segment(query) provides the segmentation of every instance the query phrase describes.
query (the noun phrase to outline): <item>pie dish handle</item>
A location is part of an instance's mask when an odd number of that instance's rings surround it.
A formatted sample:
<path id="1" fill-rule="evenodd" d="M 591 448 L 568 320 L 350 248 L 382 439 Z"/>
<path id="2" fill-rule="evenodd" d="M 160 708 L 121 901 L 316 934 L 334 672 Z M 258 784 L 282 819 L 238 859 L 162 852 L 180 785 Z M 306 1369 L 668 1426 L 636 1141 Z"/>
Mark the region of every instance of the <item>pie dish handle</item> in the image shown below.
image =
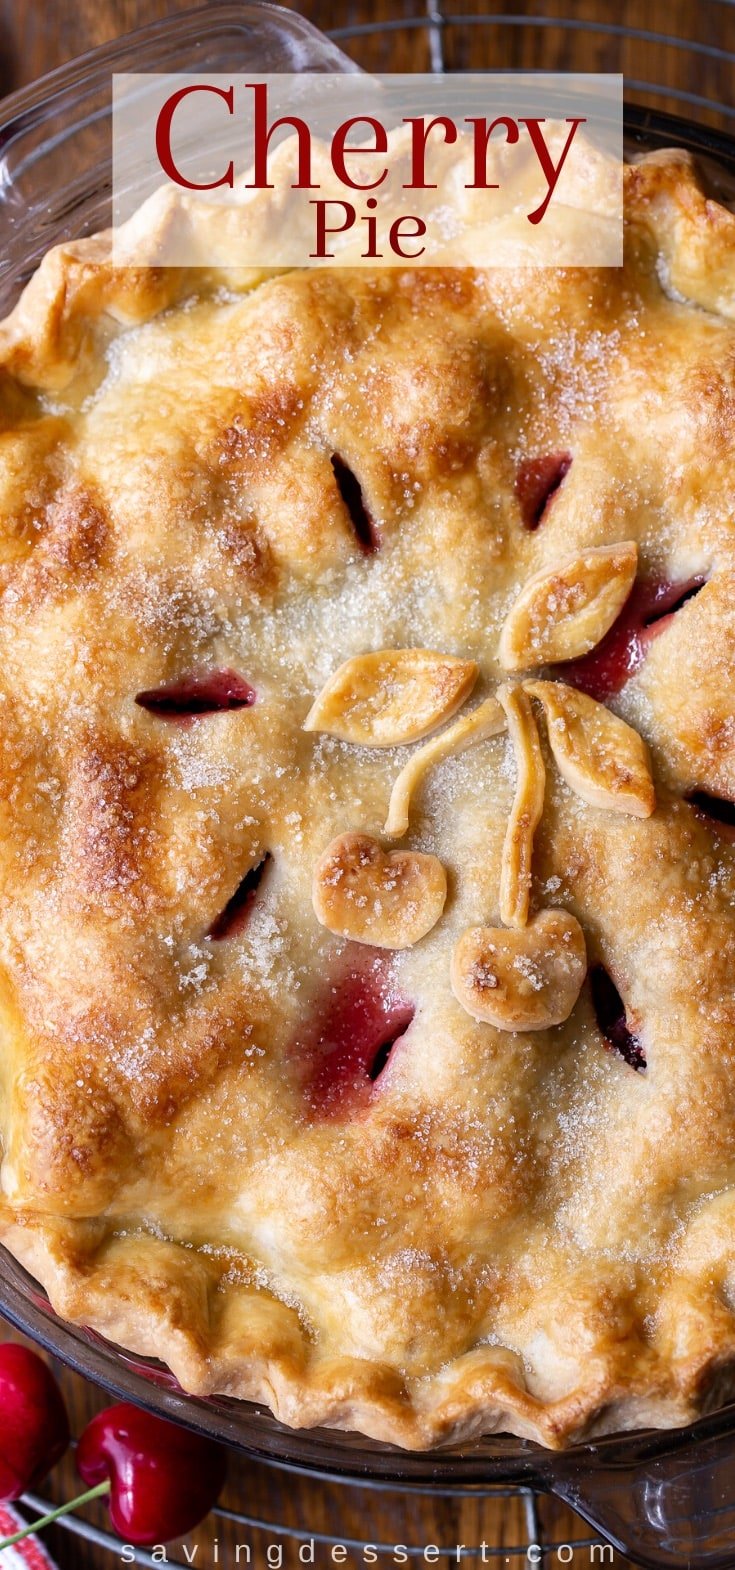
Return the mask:
<path id="1" fill-rule="evenodd" d="M 638 1565 L 656 1570 L 732 1570 L 735 1540 L 735 1441 L 732 1431 L 635 1465 L 598 1466 L 571 1464 L 553 1479 L 552 1491 L 594 1527 L 614 1549 L 630 1557 Z"/>

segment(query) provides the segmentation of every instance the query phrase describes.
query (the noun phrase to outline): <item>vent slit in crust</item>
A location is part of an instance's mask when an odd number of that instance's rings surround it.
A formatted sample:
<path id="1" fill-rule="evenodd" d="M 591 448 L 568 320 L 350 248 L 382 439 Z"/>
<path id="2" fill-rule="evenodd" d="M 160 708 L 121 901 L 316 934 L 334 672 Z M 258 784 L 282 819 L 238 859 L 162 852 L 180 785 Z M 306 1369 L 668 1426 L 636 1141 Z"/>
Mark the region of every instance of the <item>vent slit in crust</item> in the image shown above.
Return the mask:
<path id="1" fill-rule="evenodd" d="M 669 580 L 642 580 L 635 584 L 618 618 L 598 645 L 588 654 L 576 660 L 559 664 L 554 669 L 564 680 L 598 701 L 603 702 L 620 692 L 630 677 L 640 668 L 652 643 L 666 628 L 675 614 L 700 591 L 707 581 L 704 576 L 698 576 L 674 584 Z"/>
<path id="2" fill-rule="evenodd" d="M 523 526 L 532 533 L 538 528 L 571 467 L 572 455 L 566 452 L 532 458 L 521 463 L 517 471 L 515 482 L 515 494 L 520 507 Z"/>
<path id="3" fill-rule="evenodd" d="M 295 1056 L 305 1064 L 305 1091 L 311 1114 L 321 1119 L 348 1115 L 365 1107 L 395 1045 L 406 1033 L 415 1015 L 415 1005 L 397 992 L 390 962 L 383 951 L 367 949 L 355 956 L 356 945 L 348 945 L 346 955 L 348 967 L 326 982 L 322 996 L 316 1000 L 311 1021 L 295 1043 Z"/>
<path id="4" fill-rule="evenodd" d="M 356 538 L 362 550 L 367 554 L 375 553 L 380 548 L 381 540 L 375 523 L 365 503 L 361 484 L 351 468 L 338 454 L 334 453 L 331 458 L 332 467 L 339 492 L 348 514 Z"/>
<path id="5" fill-rule="evenodd" d="M 233 936 L 242 930 L 250 913 L 264 876 L 272 860 L 271 852 L 267 852 L 243 877 L 230 899 L 210 927 L 206 935 L 210 940 L 219 941 Z"/>
<path id="6" fill-rule="evenodd" d="M 678 583 L 660 581 L 650 587 L 652 598 L 648 612 L 644 615 L 642 624 L 645 629 L 655 627 L 660 630 L 660 624 L 666 621 L 684 606 L 688 601 L 696 596 L 707 581 L 703 574 Z"/>
<path id="7" fill-rule="evenodd" d="M 413 1019 L 415 1010 L 407 1007 L 405 1019 L 401 1019 L 394 1027 L 383 1043 L 378 1047 L 367 1075 L 374 1084 L 380 1077 L 388 1062 L 393 1049 L 396 1044 L 406 1033 Z"/>
<path id="8" fill-rule="evenodd" d="M 714 795 L 702 789 L 696 789 L 687 794 L 686 799 L 698 815 L 706 819 L 727 839 L 735 841 L 735 801 Z"/>
<path id="9" fill-rule="evenodd" d="M 137 705 L 160 718 L 180 721 L 207 714 L 251 707 L 256 701 L 256 690 L 238 673 L 230 668 L 203 672 L 194 672 L 158 688 L 143 690 L 134 698 Z"/>
<path id="10" fill-rule="evenodd" d="M 625 1004 L 610 974 L 602 964 L 592 966 L 589 974 L 593 1005 L 599 1029 L 609 1044 L 624 1060 L 629 1066 L 638 1071 L 646 1070 L 647 1063 L 640 1039 L 628 1026 Z"/>

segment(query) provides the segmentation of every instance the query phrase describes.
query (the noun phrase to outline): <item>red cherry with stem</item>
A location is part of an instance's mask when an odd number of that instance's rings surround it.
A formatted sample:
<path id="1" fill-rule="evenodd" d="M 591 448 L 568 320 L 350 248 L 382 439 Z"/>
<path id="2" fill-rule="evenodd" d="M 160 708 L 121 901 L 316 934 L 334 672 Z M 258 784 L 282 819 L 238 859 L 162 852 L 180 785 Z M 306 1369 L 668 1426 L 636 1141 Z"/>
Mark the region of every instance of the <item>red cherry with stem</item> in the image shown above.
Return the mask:
<path id="1" fill-rule="evenodd" d="M 0 1502 L 16 1500 L 29 1489 L 38 1485 L 66 1451 L 70 1440 L 68 1417 L 62 1393 L 48 1365 L 34 1351 L 14 1343 L 0 1344 Z"/>
<path id="2" fill-rule="evenodd" d="M 92 1419 L 79 1440 L 76 1457 L 79 1474 L 88 1485 L 99 1485 L 109 1478 L 109 1509 L 114 1528 L 125 1541 L 139 1546 L 163 1543 L 187 1533 L 203 1519 L 218 1499 L 225 1480 L 226 1458 L 222 1447 L 179 1426 L 150 1415 L 129 1403 L 121 1403 L 108 1407 Z"/>

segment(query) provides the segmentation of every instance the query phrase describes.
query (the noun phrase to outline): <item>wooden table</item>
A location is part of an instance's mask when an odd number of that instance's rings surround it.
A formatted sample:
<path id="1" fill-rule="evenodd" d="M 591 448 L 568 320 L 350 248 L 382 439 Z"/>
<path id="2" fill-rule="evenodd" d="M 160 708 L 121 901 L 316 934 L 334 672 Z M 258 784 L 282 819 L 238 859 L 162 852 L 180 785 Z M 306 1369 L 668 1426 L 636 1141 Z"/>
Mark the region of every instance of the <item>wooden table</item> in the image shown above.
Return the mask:
<path id="1" fill-rule="evenodd" d="M 489 1544 L 498 1547 L 528 1543 L 528 1528 L 521 1500 L 424 1500 L 308 1482 L 263 1466 L 233 1461 L 226 1502 L 254 1516 L 311 1531 L 388 1543 Z M 587 31 L 566 32 L 506 26 L 472 28 L 451 22 L 452 14 L 482 14 L 482 0 L 445 0 L 441 41 L 447 68 L 492 67 L 622 70 L 636 78 L 677 85 L 716 100 L 734 101 L 731 70 L 715 53 L 695 60 L 689 52 Z M 187 7 L 188 0 L 177 7 L 176 0 L 0 0 L 0 93 L 8 92 L 72 57 L 148 21 Z M 385 30 L 380 21 L 423 15 L 423 0 L 299 0 L 296 8 L 318 25 L 341 28 L 372 24 L 370 35 L 354 35 L 343 45 L 360 63 L 378 70 L 426 70 L 431 66 L 432 35 L 427 27 Z M 735 49 L 735 9 L 702 0 L 646 0 L 645 12 L 640 0 L 621 0 L 606 13 L 614 22 L 701 40 L 712 49 Z M 494 12 L 559 16 L 571 13 L 582 22 L 605 17 L 606 0 L 527 0 L 505 5 L 499 0 Z M 107 1570 L 118 1561 L 56 1529 L 47 1539 L 64 1570 Z M 588 1534 L 584 1524 L 554 1500 L 542 1501 L 540 1512 L 547 1540 L 566 1543 Z M 60 1370 L 76 1433 L 105 1399 L 80 1379 Z M 65 1462 L 45 1491 L 61 1502 L 77 1490 L 72 1461 Z M 266 1545 L 279 1540 L 277 1534 L 251 1530 L 238 1536 L 250 1544 L 253 1566 L 266 1566 Z M 214 1531 L 210 1521 L 188 1541 L 200 1544 L 195 1564 L 212 1566 Z M 218 1523 L 220 1565 L 227 1570 L 234 1564 L 235 1531 Z M 286 1570 L 299 1565 L 296 1545 L 283 1539 Z M 588 1550 L 577 1549 L 572 1562 L 574 1570 L 583 1570 L 590 1562 Z M 316 1554 L 316 1570 L 329 1570 L 328 1549 Z M 363 1559 L 356 1553 L 347 1557 L 348 1570 L 359 1570 Z M 527 1560 L 502 1556 L 500 1565 L 522 1566 Z M 700 112 L 699 117 L 723 124 L 721 117 Z M 439 30 L 433 29 L 433 44 L 436 51 Z M 617 1570 L 629 1563 L 617 1557 Z M 383 1557 L 379 1570 L 393 1562 Z M 553 1553 L 545 1563 L 559 1563 Z M 180 1547 L 171 1557 L 183 1558 Z M 96 1518 L 104 1525 L 104 1510 Z"/>

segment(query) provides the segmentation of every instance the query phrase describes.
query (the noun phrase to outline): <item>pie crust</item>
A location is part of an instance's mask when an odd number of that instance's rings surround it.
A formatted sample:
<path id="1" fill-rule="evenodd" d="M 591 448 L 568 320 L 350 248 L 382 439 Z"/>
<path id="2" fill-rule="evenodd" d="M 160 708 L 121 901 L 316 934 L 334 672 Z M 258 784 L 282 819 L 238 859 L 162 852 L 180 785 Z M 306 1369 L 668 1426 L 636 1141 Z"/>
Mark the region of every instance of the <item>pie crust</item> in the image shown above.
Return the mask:
<path id="1" fill-rule="evenodd" d="M 735 1394 L 735 764 L 735 216 L 706 195 L 687 156 L 666 152 L 625 169 L 626 259 L 623 270 L 302 271 L 267 277 L 111 267 L 105 237 L 51 251 L 0 333 L 0 771 L 1 1241 L 44 1286 L 57 1313 L 141 1355 L 164 1359 L 186 1391 L 263 1401 L 287 1425 L 329 1424 L 418 1449 L 505 1429 L 554 1447 L 628 1426 L 678 1425 Z"/>

